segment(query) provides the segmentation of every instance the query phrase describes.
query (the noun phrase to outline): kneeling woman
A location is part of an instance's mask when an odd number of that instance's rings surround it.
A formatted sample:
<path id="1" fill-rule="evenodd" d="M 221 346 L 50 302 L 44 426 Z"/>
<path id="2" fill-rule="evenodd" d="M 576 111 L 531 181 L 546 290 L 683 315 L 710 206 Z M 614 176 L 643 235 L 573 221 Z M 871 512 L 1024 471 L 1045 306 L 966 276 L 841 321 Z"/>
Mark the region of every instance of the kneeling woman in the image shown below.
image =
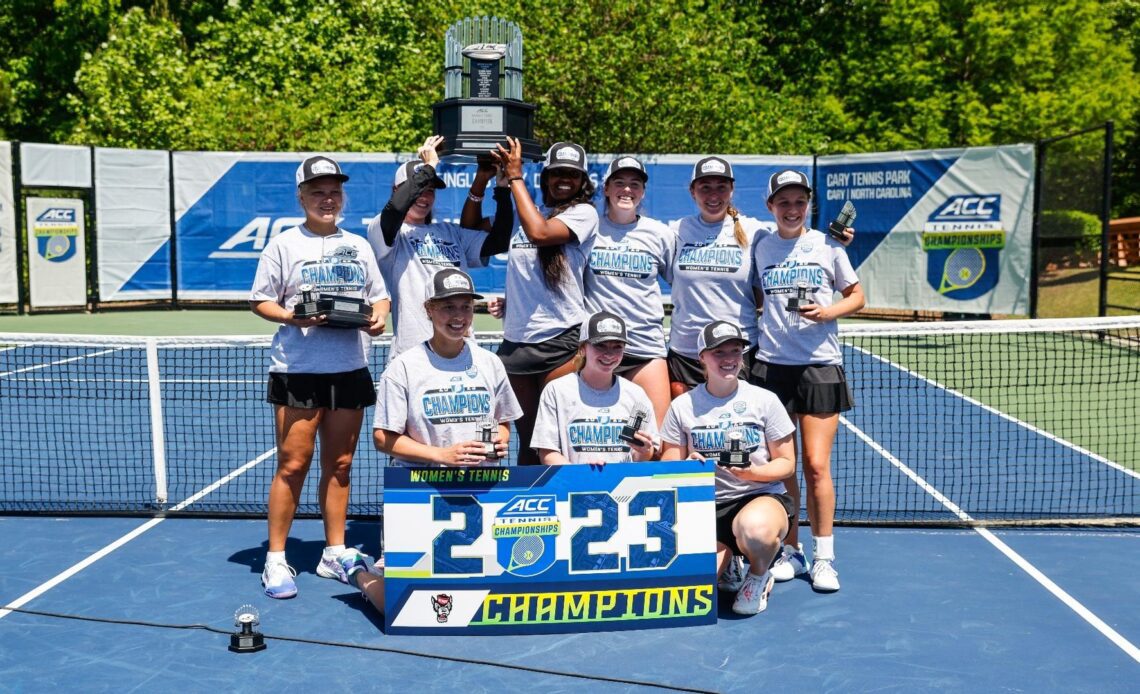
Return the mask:
<path id="1" fill-rule="evenodd" d="M 424 305 L 433 327 L 433 334 L 429 339 L 401 353 L 389 364 L 382 377 L 373 425 L 374 445 L 380 450 L 392 456 L 396 463 L 408 465 L 496 465 L 506 456 L 509 439 L 509 423 L 522 415 L 502 364 L 495 354 L 466 338 L 473 320 L 474 300 L 483 298 L 474 292 L 472 279 L 459 269 L 447 268 L 434 274 L 430 297 Z M 480 437 L 484 426 L 492 427 L 496 455 L 488 456 Z"/>
<path id="2" fill-rule="evenodd" d="M 738 379 L 747 341 L 741 329 L 733 323 L 718 320 L 705 326 L 697 336 L 699 359 L 706 381 L 673 401 L 662 426 L 663 461 L 687 458 L 719 460 L 720 453 L 729 447 L 729 437 L 739 433 L 742 448 L 748 451 L 747 467 L 732 467 L 718 464 L 715 471 L 718 566 L 723 576 L 721 587 L 738 590 L 732 610 L 740 614 L 755 614 L 765 610 L 774 579 L 768 569 L 788 531 L 793 505 L 782 481 L 794 471 L 793 425 L 781 402 L 770 392 Z M 740 565 L 735 557 L 741 554 L 749 560 L 750 572 L 739 582 Z"/>
<path id="3" fill-rule="evenodd" d="M 658 431 L 651 401 L 641 387 L 626 379 L 615 375 L 614 371 L 622 360 L 627 339 L 625 323 L 618 315 L 602 311 L 589 316 L 580 328 L 581 343 L 574 359 L 576 371 L 554 380 L 542 392 L 531 443 L 543 464 L 598 464 L 651 460 L 658 449 Z M 623 429 L 639 420 L 640 428 L 627 440 L 622 437 Z"/>

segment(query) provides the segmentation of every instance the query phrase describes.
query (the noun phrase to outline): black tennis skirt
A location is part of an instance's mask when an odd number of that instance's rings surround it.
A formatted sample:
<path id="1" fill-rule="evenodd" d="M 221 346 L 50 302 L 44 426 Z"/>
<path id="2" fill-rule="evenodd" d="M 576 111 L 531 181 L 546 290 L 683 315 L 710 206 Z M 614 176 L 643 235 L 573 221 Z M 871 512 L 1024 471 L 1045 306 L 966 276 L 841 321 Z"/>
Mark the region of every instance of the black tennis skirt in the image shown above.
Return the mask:
<path id="1" fill-rule="evenodd" d="M 352 371 L 335 373 L 286 373 L 270 372 L 266 399 L 269 403 L 304 409 L 363 409 L 376 403 L 376 392 L 368 367 Z"/>
<path id="2" fill-rule="evenodd" d="M 753 366 L 750 382 L 774 392 L 791 414 L 833 414 L 853 409 L 854 400 L 842 366 L 838 365 L 787 365 L 773 364 L 757 360 Z"/>
<path id="3" fill-rule="evenodd" d="M 513 375 L 543 375 L 549 373 L 573 358 L 579 347 L 580 326 L 574 326 L 551 338 L 538 343 L 517 343 L 504 338 L 499 347 L 497 353 L 502 362 L 507 373 Z"/>
<path id="4" fill-rule="evenodd" d="M 784 508 L 790 524 L 797 521 L 797 512 L 792 499 L 788 494 L 763 492 L 731 500 L 716 502 L 716 534 L 717 540 L 728 547 L 735 554 L 744 555 L 737 543 L 733 532 L 732 525 L 735 518 L 740 512 L 742 508 L 756 498 L 767 496 L 776 499 Z"/>

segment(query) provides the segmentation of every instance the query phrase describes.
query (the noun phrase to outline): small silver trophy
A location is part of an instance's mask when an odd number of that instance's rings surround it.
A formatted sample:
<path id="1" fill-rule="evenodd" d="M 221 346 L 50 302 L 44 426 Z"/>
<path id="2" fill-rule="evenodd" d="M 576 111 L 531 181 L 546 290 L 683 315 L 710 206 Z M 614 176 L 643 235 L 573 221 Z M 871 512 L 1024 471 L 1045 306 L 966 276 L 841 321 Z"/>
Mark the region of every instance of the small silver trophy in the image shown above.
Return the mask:
<path id="1" fill-rule="evenodd" d="M 840 241 L 847 241 L 846 228 L 851 227 L 851 222 L 856 218 L 856 212 L 854 204 L 849 200 L 847 200 L 835 220 L 829 223 L 828 232 L 830 235 Z"/>
<path id="2" fill-rule="evenodd" d="M 808 283 L 802 280 L 796 283 L 796 295 L 790 298 L 787 304 L 787 311 L 792 312 L 798 312 L 803 311 L 805 306 L 812 304 L 814 300 L 808 297 Z"/>
<path id="3" fill-rule="evenodd" d="M 750 467 L 749 454 L 751 453 L 743 448 L 743 432 L 738 428 L 733 428 L 726 434 L 726 445 L 719 455 L 719 465 L 727 467 Z"/>
<path id="4" fill-rule="evenodd" d="M 646 411 L 640 408 L 635 410 L 631 418 L 622 428 L 619 434 L 620 439 L 632 445 L 636 443 L 635 435 L 640 429 L 647 415 Z"/>
<path id="5" fill-rule="evenodd" d="M 489 461 L 498 461 L 500 457 L 496 446 L 495 437 L 497 433 L 497 426 L 494 420 L 489 417 L 479 421 L 477 425 L 480 443 L 483 445 L 483 454 L 485 459 Z"/>

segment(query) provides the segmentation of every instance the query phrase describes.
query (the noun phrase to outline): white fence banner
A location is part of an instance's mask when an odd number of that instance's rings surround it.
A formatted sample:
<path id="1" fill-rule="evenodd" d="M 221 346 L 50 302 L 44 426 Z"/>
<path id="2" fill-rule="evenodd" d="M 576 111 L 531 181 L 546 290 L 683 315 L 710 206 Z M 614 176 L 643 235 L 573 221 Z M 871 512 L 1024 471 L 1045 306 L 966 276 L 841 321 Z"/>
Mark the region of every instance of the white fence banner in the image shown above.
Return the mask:
<path id="1" fill-rule="evenodd" d="M 90 188 L 92 184 L 91 157 L 91 148 L 86 146 L 60 145 L 29 143 L 20 143 L 21 185 L 28 187 L 51 187 Z"/>
<path id="2" fill-rule="evenodd" d="M 9 304 L 18 302 L 17 261 L 17 235 L 16 198 L 13 188 L 12 147 L 10 142 L 0 142 L 0 303 Z"/>
<path id="3" fill-rule="evenodd" d="M 87 303 L 84 205 L 82 200 L 71 198 L 50 198 L 26 197 L 30 294 L 30 304 L 33 309 L 49 307 L 82 306 Z"/>
<path id="4" fill-rule="evenodd" d="M 170 155 L 167 151 L 111 149 L 99 148 L 95 150 L 96 185 L 95 192 L 95 240 L 97 251 L 99 301 L 168 299 L 172 297 L 170 250 L 171 229 L 170 172 Z"/>

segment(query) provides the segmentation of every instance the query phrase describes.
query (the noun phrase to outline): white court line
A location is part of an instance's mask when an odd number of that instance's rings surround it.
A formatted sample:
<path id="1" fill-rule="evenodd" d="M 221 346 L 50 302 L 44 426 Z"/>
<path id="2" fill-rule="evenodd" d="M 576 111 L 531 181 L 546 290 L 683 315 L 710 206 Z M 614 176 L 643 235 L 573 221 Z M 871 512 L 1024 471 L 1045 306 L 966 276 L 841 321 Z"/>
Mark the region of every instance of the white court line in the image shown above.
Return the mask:
<path id="1" fill-rule="evenodd" d="M 120 351 L 125 348 L 116 348 L 78 356 L 47 363 L 6 372 L 0 373 L 0 378 L 6 377 L 17 374 L 55 366 L 80 360 L 104 355 L 115 352 Z"/>
<path id="2" fill-rule="evenodd" d="M 99 560 L 163 522 L 167 518 L 163 517 L 150 520 L 82 560 L 56 576 L 7 604 L 6 608 L 19 608 L 90 566 Z M 211 493 L 226 483 L 246 472 L 276 453 L 276 448 L 272 448 L 174 506 L 169 510 L 174 511 L 181 510 Z M 0 608 L 0 620 L 13 611 Z"/>
<path id="3" fill-rule="evenodd" d="M 968 403 L 1009 421 L 1014 424 L 1055 442 L 1076 452 L 1135 478 L 1140 479 L 1140 472 L 1125 467 L 1100 455 L 1010 415 L 940 383 L 912 370 L 867 350 L 848 343 L 847 346 L 913 377 L 963 400 Z"/>
<path id="4" fill-rule="evenodd" d="M 1140 664 L 1140 649 L 1089 610 L 986 528 L 974 527 L 973 531 L 981 536 L 1079 616 L 1100 632 L 1134 660 Z M 843 425 L 956 516 L 964 522 L 973 523 L 974 519 L 946 497 L 941 492 L 852 423 L 841 415 L 840 420 Z"/>

